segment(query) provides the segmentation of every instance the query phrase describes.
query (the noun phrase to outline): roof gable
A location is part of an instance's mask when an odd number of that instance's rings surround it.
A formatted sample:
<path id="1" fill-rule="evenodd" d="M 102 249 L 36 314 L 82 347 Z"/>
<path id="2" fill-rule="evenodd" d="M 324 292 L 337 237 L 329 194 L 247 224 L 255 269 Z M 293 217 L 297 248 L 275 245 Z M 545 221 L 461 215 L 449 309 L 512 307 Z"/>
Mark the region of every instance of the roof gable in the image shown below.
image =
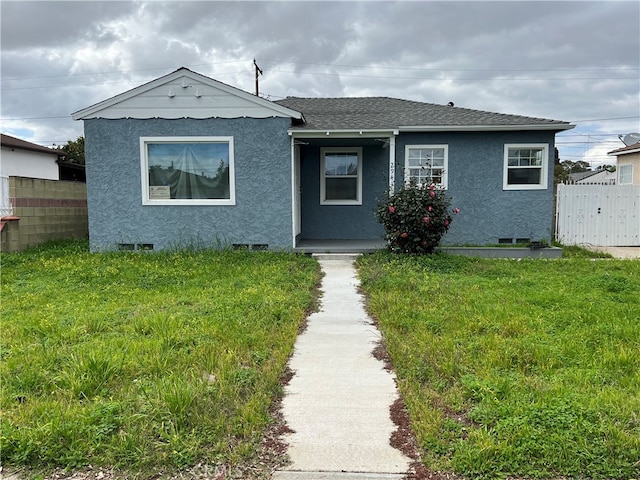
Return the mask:
<path id="1" fill-rule="evenodd" d="M 113 97 L 73 113 L 72 118 L 77 121 L 92 118 L 118 119 L 123 118 L 135 118 L 139 119 L 154 118 L 174 119 L 179 118 L 238 118 L 242 117 L 263 118 L 271 117 L 302 118 L 301 113 L 261 98 L 192 71 L 183 67 L 169 74 Z"/>
<path id="2" fill-rule="evenodd" d="M 385 97 L 308 98 L 288 97 L 275 103 L 303 112 L 306 123 L 291 130 L 363 130 L 390 129 L 403 131 L 452 130 L 508 130 L 519 129 L 566 130 L 575 127 L 567 122 L 516 115 L 488 112 L 457 107 Z"/>

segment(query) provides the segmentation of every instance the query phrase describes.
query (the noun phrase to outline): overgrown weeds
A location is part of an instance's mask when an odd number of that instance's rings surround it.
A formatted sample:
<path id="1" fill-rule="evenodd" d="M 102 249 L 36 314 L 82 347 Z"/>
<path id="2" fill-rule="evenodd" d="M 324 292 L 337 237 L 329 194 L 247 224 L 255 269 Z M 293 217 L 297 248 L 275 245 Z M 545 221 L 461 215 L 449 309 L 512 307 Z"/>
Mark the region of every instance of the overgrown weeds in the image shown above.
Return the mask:
<path id="1" fill-rule="evenodd" d="M 441 254 L 423 257 L 378 254 L 358 260 L 362 285 L 369 298 L 369 308 L 379 321 L 420 446 L 423 460 L 431 470 L 454 471 L 469 478 L 563 478 L 624 479 L 640 477 L 640 283 L 640 261 L 598 260 L 583 258 L 514 261 L 458 257 Z"/>
<path id="2" fill-rule="evenodd" d="M 270 419 L 268 409 L 281 388 L 279 382 L 301 324 L 315 300 L 320 274 L 317 263 L 307 257 L 284 253 L 199 250 L 148 253 L 120 252 L 89 254 L 86 242 L 61 242 L 21 253 L 2 255 L 1 422 L 2 461 L 5 466 L 56 467 L 107 466 L 141 472 L 159 468 L 180 468 L 200 462 L 236 464 L 252 456 Z"/>

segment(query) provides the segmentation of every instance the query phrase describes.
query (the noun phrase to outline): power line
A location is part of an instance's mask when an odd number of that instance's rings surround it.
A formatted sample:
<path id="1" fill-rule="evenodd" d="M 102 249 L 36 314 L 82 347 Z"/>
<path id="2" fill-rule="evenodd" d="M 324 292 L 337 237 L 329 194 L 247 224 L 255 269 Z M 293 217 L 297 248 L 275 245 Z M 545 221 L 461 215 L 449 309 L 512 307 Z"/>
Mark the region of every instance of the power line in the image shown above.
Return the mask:
<path id="1" fill-rule="evenodd" d="M 69 115 L 66 115 L 62 116 L 54 116 L 32 117 L 28 117 L 6 118 L 0 118 L 0 121 L 7 121 L 28 120 L 33 120 L 50 119 L 71 118 L 71 116 Z"/>
<path id="2" fill-rule="evenodd" d="M 572 120 L 571 123 L 576 123 L 594 121 L 611 121 L 615 120 L 634 119 L 639 119 L 640 115 L 636 116 L 621 117 L 605 118 L 588 119 L 576 120 Z"/>
<path id="3" fill-rule="evenodd" d="M 275 64 L 296 65 L 308 65 L 351 68 L 366 69 L 419 71 L 432 72 L 573 72 L 577 71 L 594 72 L 629 72 L 640 71 L 640 68 L 614 67 L 565 67 L 542 69 L 529 68 L 525 69 L 500 68 L 488 69 L 450 68 L 428 68 L 373 65 L 358 65 L 311 62 L 293 62 L 284 60 L 270 59 L 261 59 L 261 61 Z M 165 70 L 175 68 L 172 66 L 159 67 L 142 69 L 118 70 L 96 72 L 35 76 L 11 77 L 3 79 L 3 81 L 25 80 L 51 78 L 60 78 L 99 75 L 119 74 Z M 251 59 L 240 59 L 238 60 L 193 64 L 188 65 L 188 68 L 204 66 L 210 66 L 235 63 L 251 62 Z"/>
<path id="4" fill-rule="evenodd" d="M 91 86 L 98 86 L 111 85 L 133 83 L 133 82 L 138 83 L 137 81 L 133 80 L 121 80 L 121 81 L 94 83 L 65 84 L 59 85 L 45 85 L 37 86 L 15 87 L 2 88 L 1 91 L 29 90 L 36 89 L 41 89 L 64 88 L 68 87 Z M 217 74 L 215 76 L 232 75 L 248 72 L 245 69 L 244 71 L 232 72 L 228 72 Z"/>
<path id="5" fill-rule="evenodd" d="M 116 70 L 104 72 L 81 73 L 77 73 L 62 75 L 33 76 L 29 77 L 16 77 L 3 79 L 3 81 L 39 79 L 46 78 L 61 78 L 81 76 L 103 75 L 112 74 L 119 74 L 139 72 L 150 71 L 167 70 L 175 67 L 168 66 L 166 67 L 162 67 L 142 69 L 122 70 Z M 189 65 L 189 67 L 210 66 L 222 64 L 245 62 L 249 60 L 236 60 L 232 61 L 218 62 L 202 64 L 195 64 Z"/>

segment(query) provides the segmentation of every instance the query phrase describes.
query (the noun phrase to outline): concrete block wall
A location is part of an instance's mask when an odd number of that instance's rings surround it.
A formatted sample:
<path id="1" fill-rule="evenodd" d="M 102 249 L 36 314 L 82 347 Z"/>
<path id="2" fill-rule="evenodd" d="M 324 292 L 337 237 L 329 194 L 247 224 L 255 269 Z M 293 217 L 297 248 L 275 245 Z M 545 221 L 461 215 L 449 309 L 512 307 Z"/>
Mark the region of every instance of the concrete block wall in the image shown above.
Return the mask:
<path id="1" fill-rule="evenodd" d="M 11 251 L 22 250 L 52 240 L 70 238 L 88 238 L 88 221 L 86 183 L 77 182 L 48 180 L 22 177 L 9 177 L 9 199 L 13 209 L 13 217 L 20 219 L 5 222 L 2 234 L 2 251 Z"/>

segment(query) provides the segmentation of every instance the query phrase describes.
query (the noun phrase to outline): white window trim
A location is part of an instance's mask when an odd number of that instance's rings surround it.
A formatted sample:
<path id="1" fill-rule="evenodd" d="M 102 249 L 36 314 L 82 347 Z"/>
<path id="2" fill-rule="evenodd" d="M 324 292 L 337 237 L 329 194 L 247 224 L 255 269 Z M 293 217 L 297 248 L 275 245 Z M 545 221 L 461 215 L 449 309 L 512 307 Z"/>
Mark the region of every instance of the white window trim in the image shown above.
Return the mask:
<path id="1" fill-rule="evenodd" d="M 631 164 L 622 164 L 618 165 L 617 169 L 618 175 L 618 185 L 633 185 L 634 175 L 634 164 L 629 163 Z M 629 178 L 630 176 L 630 181 L 628 182 L 623 183 L 620 175 L 622 167 L 629 167 L 630 169 Z"/>
<path id="2" fill-rule="evenodd" d="M 362 147 L 325 147 L 320 150 L 321 161 L 320 170 L 320 205 L 362 205 Z M 358 159 L 357 172 L 357 200 L 326 200 L 326 188 L 325 165 L 325 153 L 355 153 Z"/>
<path id="3" fill-rule="evenodd" d="M 534 143 L 530 144 L 504 144 L 504 151 L 503 176 L 503 190 L 543 190 L 548 188 L 549 151 L 549 144 L 543 143 Z M 541 148 L 543 151 L 542 160 L 543 160 L 540 183 L 539 184 L 523 185 L 519 184 L 515 185 L 508 184 L 508 159 L 509 149 L 526 149 L 528 148 Z M 529 167 L 533 169 L 538 167 Z M 525 167 L 516 167 L 519 168 L 527 168 Z"/>
<path id="4" fill-rule="evenodd" d="M 444 189 L 448 189 L 448 144 L 434 144 L 430 145 L 405 145 L 405 162 L 404 177 L 405 185 L 409 184 L 411 179 L 409 163 L 409 151 L 412 149 L 435 149 L 442 148 L 444 151 L 444 158 L 442 178 L 442 182 L 439 186 Z"/>
<path id="5" fill-rule="evenodd" d="M 223 206 L 232 206 L 236 204 L 235 199 L 234 149 L 233 136 L 163 136 L 159 137 L 140 137 L 141 178 L 142 186 L 142 205 L 200 205 Z M 149 198 L 149 175 L 146 143 L 227 143 L 229 146 L 229 199 L 171 199 L 155 200 Z"/>

